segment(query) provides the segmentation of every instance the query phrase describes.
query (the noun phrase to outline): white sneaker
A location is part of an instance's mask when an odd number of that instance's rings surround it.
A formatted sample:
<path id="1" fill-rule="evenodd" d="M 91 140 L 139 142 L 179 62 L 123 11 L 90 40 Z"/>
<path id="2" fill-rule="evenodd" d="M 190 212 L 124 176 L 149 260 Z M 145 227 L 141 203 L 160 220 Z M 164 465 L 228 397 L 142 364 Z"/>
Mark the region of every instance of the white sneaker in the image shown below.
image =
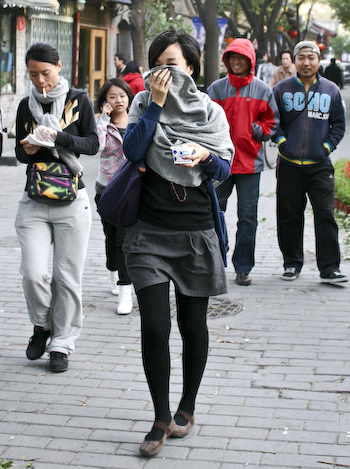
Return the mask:
<path id="1" fill-rule="evenodd" d="M 130 314 L 132 310 L 133 303 L 132 302 L 132 285 L 119 285 L 119 302 L 117 312 L 119 315 L 123 315 Z"/>
<path id="2" fill-rule="evenodd" d="M 118 295 L 119 293 L 119 285 L 117 284 L 118 280 L 118 271 L 109 271 L 110 289 L 112 294 L 114 295 Z"/>

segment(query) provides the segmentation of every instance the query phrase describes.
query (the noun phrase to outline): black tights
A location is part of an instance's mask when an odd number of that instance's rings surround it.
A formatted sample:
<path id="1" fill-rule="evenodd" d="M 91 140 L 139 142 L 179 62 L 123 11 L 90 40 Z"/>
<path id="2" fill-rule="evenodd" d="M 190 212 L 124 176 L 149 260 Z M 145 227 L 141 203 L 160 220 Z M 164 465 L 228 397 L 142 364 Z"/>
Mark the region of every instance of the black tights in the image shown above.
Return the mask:
<path id="1" fill-rule="evenodd" d="M 169 425 L 171 421 L 169 401 L 170 357 L 169 340 L 171 325 L 169 297 L 169 283 L 164 283 L 144 288 L 137 292 L 141 319 L 142 352 L 144 369 L 155 409 L 155 420 L 160 420 Z M 176 290 L 177 314 L 178 324 L 183 342 L 183 394 L 178 408 L 193 416 L 195 405 L 195 400 L 205 367 L 208 353 L 208 331 L 206 321 L 208 297 L 191 297 L 183 295 Z"/>

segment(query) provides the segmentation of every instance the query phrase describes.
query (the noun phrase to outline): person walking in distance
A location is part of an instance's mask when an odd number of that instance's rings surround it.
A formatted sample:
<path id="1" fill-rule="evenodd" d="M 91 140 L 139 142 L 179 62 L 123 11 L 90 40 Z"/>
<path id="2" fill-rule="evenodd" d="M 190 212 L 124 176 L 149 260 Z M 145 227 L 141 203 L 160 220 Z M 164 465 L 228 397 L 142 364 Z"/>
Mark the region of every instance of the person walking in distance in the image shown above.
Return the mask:
<path id="1" fill-rule="evenodd" d="M 118 78 L 122 78 L 126 67 L 125 58 L 124 54 L 120 53 L 116 53 L 114 56 L 114 62 L 116 69 L 116 77 Z"/>
<path id="2" fill-rule="evenodd" d="M 270 62 L 269 61 L 267 52 L 264 50 L 257 50 L 256 53 L 256 58 L 255 73 L 256 77 L 268 84 L 270 81 L 272 77 L 274 71 L 276 67 Z"/>
<path id="3" fill-rule="evenodd" d="M 236 186 L 238 200 L 237 205 L 238 220 L 235 246 L 232 259 L 236 274 L 236 284 L 244 286 L 250 285 L 251 281 L 249 274 L 255 263 L 255 246 L 257 223 L 257 212 L 259 193 L 260 174 L 264 166 L 264 159 L 262 145 L 262 141 L 268 140 L 275 131 L 278 124 L 278 111 L 272 91 L 268 85 L 254 76 L 255 62 L 255 51 L 250 41 L 246 39 L 235 39 L 229 45 L 223 55 L 223 60 L 228 72 L 227 76 L 214 82 L 207 90 L 208 95 L 224 108 L 230 127 L 230 135 L 236 151 L 229 178 L 219 185 L 216 190 L 221 210 L 226 211 L 227 203 L 229 197 Z"/>
<path id="4" fill-rule="evenodd" d="M 294 56 L 297 76 L 279 82 L 273 89 L 281 118 L 280 125 L 274 137 L 278 147 L 277 188 L 277 226 L 279 246 L 283 254 L 284 266 L 283 280 L 292 281 L 299 276 L 304 262 L 303 245 L 304 215 L 308 196 L 313 209 L 316 241 L 316 259 L 322 283 L 335 284 L 348 281 L 347 277 L 340 272 L 340 252 L 338 240 L 338 228 L 334 216 L 334 203 L 335 195 L 334 170 L 330 156 L 344 135 L 345 129 L 345 110 L 339 88 L 332 82 L 320 76 L 318 72 L 321 54 L 318 45 L 310 41 L 301 41 L 294 47 Z"/>
<path id="5" fill-rule="evenodd" d="M 144 83 L 141 73 L 142 68 L 137 61 L 133 61 L 128 63 L 124 71 L 123 80 L 127 82 L 135 96 L 140 90 L 141 91 L 145 90 Z"/>
<path id="6" fill-rule="evenodd" d="M 337 85 L 341 90 L 343 87 L 343 77 L 341 68 L 336 64 L 336 60 L 335 58 L 331 58 L 330 65 L 326 67 L 326 68 L 324 72 L 324 77 L 328 79 L 337 84 Z"/>
<path id="7" fill-rule="evenodd" d="M 272 88 L 280 81 L 291 77 L 296 75 L 296 69 L 293 60 L 292 51 L 288 49 L 287 50 L 283 50 L 280 54 L 281 65 L 274 70 L 273 75 L 269 83 L 270 87 Z"/>

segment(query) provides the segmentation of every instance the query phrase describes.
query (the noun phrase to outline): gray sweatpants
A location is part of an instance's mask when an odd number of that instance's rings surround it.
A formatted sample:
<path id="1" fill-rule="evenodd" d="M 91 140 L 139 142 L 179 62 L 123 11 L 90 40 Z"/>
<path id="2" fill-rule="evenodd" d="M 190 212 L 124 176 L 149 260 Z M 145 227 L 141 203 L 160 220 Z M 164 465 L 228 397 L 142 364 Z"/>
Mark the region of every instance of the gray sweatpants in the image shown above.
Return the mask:
<path id="1" fill-rule="evenodd" d="M 68 354 L 75 351 L 74 342 L 79 337 L 82 326 L 82 278 L 91 225 L 91 208 L 86 189 L 80 189 L 76 200 L 71 205 L 57 206 L 38 203 L 30 199 L 25 191 L 19 206 L 15 225 L 22 252 L 22 258 L 20 272 L 23 277 L 23 285 L 30 321 L 35 325 L 51 331 L 51 339 L 47 347 L 47 352 L 56 351 Z M 53 253 L 52 272 L 49 268 L 51 248 Z"/>

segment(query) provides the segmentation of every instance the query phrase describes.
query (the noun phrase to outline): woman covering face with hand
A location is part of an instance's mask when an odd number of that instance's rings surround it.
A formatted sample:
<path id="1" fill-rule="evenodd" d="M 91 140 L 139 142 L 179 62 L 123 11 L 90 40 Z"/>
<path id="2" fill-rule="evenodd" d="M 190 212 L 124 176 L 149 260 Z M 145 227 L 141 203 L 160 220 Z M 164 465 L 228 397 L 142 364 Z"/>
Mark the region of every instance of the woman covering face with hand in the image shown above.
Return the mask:
<path id="1" fill-rule="evenodd" d="M 99 150 L 93 107 L 85 92 L 68 88 L 68 82 L 59 74 L 62 66 L 57 49 L 48 43 L 36 43 L 27 51 L 26 60 L 29 76 L 33 84 L 29 97 L 24 98 L 18 106 L 16 129 L 16 156 L 20 162 L 27 164 L 27 182 L 23 196 L 20 202 L 15 224 L 22 252 L 21 273 L 23 277 L 23 286 L 30 320 L 35 328 L 27 348 L 27 359 L 37 360 L 47 351 L 50 355 L 50 371 L 61 372 L 68 369 L 68 355 L 75 350 L 74 343 L 80 334 L 82 326 L 82 277 L 91 223 L 91 212 L 89 200 L 81 175 L 82 167 L 78 159 L 79 153 L 94 154 Z M 44 173 L 38 172 L 36 185 L 41 187 L 42 193 L 49 192 L 55 197 L 48 201 L 44 197 L 34 200 L 28 196 L 35 188 L 29 178 L 38 167 L 43 171 L 59 164 L 70 178 L 75 175 L 78 182 L 75 200 L 66 204 L 59 200 L 66 184 L 62 182 L 62 191 L 45 190 L 40 184 Z M 39 144 L 30 143 L 28 134 L 34 134 Z M 52 272 L 48 269 L 51 249 L 53 253 Z"/>
<path id="2" fill-rule="evenodd" d="M 140 210 L 137 222 L 128 230 L 123 247 L 128 271 L 136 290 L 141 317 L 142 350 L 144 367 L 155 410 L 155 423 L 139 449 L 144 456 L 153 456 L 161 449 L 167 436 L 182 437 L 188 433 L 194 421 L 195 400 L 204 370 L 208 352 L 208 332 L 206 322 L 208 297 L 227 292 L 223 258 L 224 242 L 221 235 L 219 241 L 219 210 L 211 179 L 221 180 L 228 177 L 234 152 L 229 134 L 229 128 L 223 110 L 205 94 L 198 91 L 195 82 L 199 76 L 200 64 L 200 51 L 197 41 L 190 35 L 167 30 L 154 40 L 149 51 L 150 74 L 145 80 L 146 91 L 137 94 L 130 109 L 128 125 L 123 144 L 126 157 L 135 162 L 145 158 L 147 169 L 143 177 Z M 169 282 L 174 282 L 177 310 L 177 318 L 183 342 L 183 394 L 174 417 L 170 413 L 169 399 L 170 355 L 169 349 L 170 321 Z M 186 157 L 189 163 L 175 164 L 170 146 L 186 144 L 190 147 Z"/>

